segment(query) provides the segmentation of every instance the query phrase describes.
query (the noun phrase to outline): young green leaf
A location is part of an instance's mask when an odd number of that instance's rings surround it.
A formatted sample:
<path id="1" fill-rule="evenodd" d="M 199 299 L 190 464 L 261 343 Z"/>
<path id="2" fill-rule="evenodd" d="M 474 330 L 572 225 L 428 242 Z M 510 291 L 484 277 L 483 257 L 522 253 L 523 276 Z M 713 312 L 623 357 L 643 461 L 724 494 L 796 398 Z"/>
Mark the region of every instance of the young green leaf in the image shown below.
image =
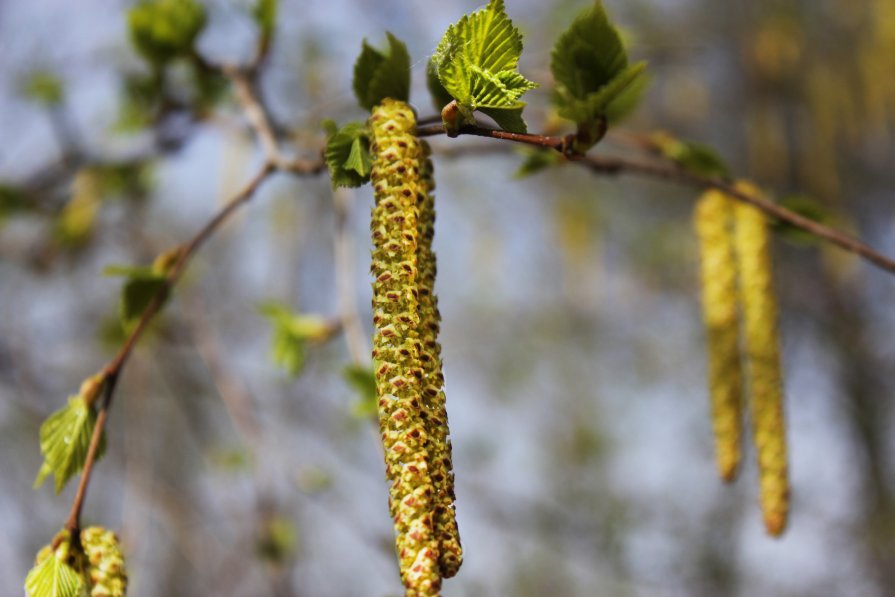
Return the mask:
<path id="1" fill-rule="evenodd" d="M 187 55 L 193 47 L 195 40 L 204 27 L 207 17 L 203 5 L 193 0 L 144 0 L 128 11 L 128 21 L 130 37 L 136 49 L 145 59 L 161 66 L 177 57 Z"/>
<path id="2" fill-rule="evenodd" d="M 153 266 L 124 266 L 110 265 L 103 270 L 103 274 L 109 276 L 122 276 L 126 278 L 122 288 L 119 304 L 119 314 L 122 325 L 127 329 L 141 317 L 156 295 L 166 288 L 166 273 Z M 165 295 L 163 302 L 168 299 Z"/>
<path id="3" fill-rule="evenodd" d="M 256 550 L 259 558 L 270 564 L 277 565 L 283 565 L 294 553 L 297 542 L 297 530 L 292 520 L 284 515 L 272 515 L 262 521 L 256 544 Z"/>
<path id="4" fill-rule="evenodd" d="M 438 66 L 433 55 L 430 59 L 427 65 L 427 79 L 426 77 L 427 87 L 431 96 L 434 108 L 439 112 L 454 99 L 442 84 L 438 74 Z"/>
<path id="5" fill-rule="evenodd" d="M 464 17 L 455 24 L 450 25 L 433 55 L 430 70 L 436 74 L 444 90 L 456 100 L 465 121 L 470 121 L 474 110 L 485 108 L 505 110 L 519 110 L 526 104 L 519 99 L 527 91 L 538 86 L 515 71 L 523 48 L 522 35 L 507 16 L 503 0 L 491 0 L 487 6 Z M 433 94 L 438 102 L 446 98 L 437 90 Z M 430 77 L 430 90 L 434 86 Z"/>
<path id="6" fill-rule="evenodd" d="M 275 26 L 278 9 L 278 0 L 257 0 L 252 9 L 252 16 L 258 26 L 262 44 L 269 44 L 272 38 Z"/>
<path id="7" fill-rule="evenodd" d="M 18 188 L 8 184 L 0 183 L 0 222 L 9 215 L 26 210 L 29 206 L 26 194 Z"/>
<path id="8" fill-rule="evenodd" d="M 657 132 L 651 135 L 651 141 L 662 155 L 687 171 L 704 176 L 716 176 L 724 178 L 729 177 L 729 171 L 723 160 L 715 150 L 707 145 L 695 142 L 681 140 L 665 132 Z"/>
<path id="9" fill-rule="evenodd" d="M 164 275 L 154 274 L 150 277 L 137 277 L 128 279 L 123 285 L 119 312 L 122 323 L 126 329 L 132 326 L 144 313 L 158 293 L 163 291 L 167 285 Z"/>
<path id="10" fill-rule="evenodd" d="M 57 106 L 63 102 L 64 98 L 64 89 L 61 79 L 54 73 L 47 71 L 39 70 L 28 74 L 21 85 L 21 93 L 23 97 L 38 104 L 48 107 Z"/>
<path id="11" fill-rule="evenodd" d="M 612 102 L 619 97 L 638 80 L 645 66 L 643 62 L 629 66 L 626 51 L 618 31 L 610 21 L 600 0 L 596 0 L 593 6 L 578 16 L 557 41 L 552 51 L 551 68 L 556 82 L 554 101 L 561 116 L 579 123 L 586 123 L 606 116 Z"/>
<path id="12" fill-rule="evenodd" d="M 371 46 L 364 40 L 362 46 L 362 50 L 355 64 L 354 70 L 353 89 L 360 105 L 370 111 L 386 97 L 407 102 L 410 85 L 410 58 L 405 44 L 389 32 L 386 32 L 389 48 L 387 52 Z"/>
<path id="13" fill-rule="evenodd" d="M 822 205 L 814 199 L 801 195 L 791 195 L 780 199 L 778 204 L 789 210 L 819 223 L 830 225 L 833 219 L 831 213 Z M 798 245 L 809 246 L 820 244 L 819 238 L 813 234 L 779 219 L 772 219 L 771 226 L 777 236 Z"/>
<path id="14" fill-rule="evenodd" d="M 524 148 L 521 152 L 525 157 L 518 170 L 514 173 L 514 178 L 524 178 L 561 163 L 565 161 L 560 153 L 550 149 L 530 148 Z"/>
<path id="15" fill-rule="evenodd" d="M 357 418 L 375 417 L 377 413 L 377 403 L 378 399 L 374 372 L 372 367 L 366 367 L 354 364 L 345 367 L 343 371 L 343 376 L 347 383 L 354 389 L 357 394 L 357 398 L 352 406 L 352 412 Z"/>
<path id="16" fill-rule="evenodd" d="M 307 350 L 309 343 L 322 342 L 332 335 L 332 326 L 322 317 L 317 315 L 293 313 L 290 309 L 277 303 L 269 302 L 260 306 L 259 310 L 271 323 L 274 333 L 272 341 L 271 355 L 274 362 L 294 376 L 299 374 L 303 367 Z"/>
<path id="17" fill-rule="evenodd" d="M 71 396 L 67 405 L 50 415 L 42 425 L 40 431 L 40 445 L 44 460 L 33 487 L 37 489 L 50 474 L 55 475 L 55 492 L 59 493 L 71 477 L 81 471 L 84 465 L 97 417 L 96 411 L 89 406 L 83 395 Z M 99 448 L 98 458 L 103 453 L 105 443 L 103 438 Z"/>
<path id="18" fill-rule="evenodd" d="M 28 597 L 81 597 L 84 593 L 84 581 L 79 573 L 67 563 L 68 545 L 61 545 L 54 553 L 45 553 L 38 556 L 38 561 L 26 577 L 24 588 Z M 43 554 L 43 559 L 39 556 Z"/>
<path id="19" fill-rule="evenodd" d="M 369 181 L 372 161 L 369 148 L 369 133 L 364 123 L 353 122 L 345 125 L 328 137 L 324 154 L 325 160 L 330 171 L 333 187 L 357 187 Z"/>

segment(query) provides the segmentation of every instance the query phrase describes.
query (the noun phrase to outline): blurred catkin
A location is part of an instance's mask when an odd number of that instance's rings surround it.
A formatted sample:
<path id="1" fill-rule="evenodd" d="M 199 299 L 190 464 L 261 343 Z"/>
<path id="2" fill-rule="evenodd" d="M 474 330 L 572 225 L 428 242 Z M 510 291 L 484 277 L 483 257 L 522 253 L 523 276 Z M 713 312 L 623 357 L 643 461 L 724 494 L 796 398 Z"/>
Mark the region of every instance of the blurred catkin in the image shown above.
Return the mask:
<path id="1" fill-rule="evenodd" d="M 402 579 L 408 597 L 438 595 L 440 591 L 439 541 L 435 531 L 434 502 L 437 494 L 432 479 L 433 456 L 428 449 L 431 425 L 421 391 L 427 382 L 420 333 L 420 305 L 418 251 L 420 239 L 420 197 L 426 194 L 421 168 L 424 157 L 422 144 L 413 134 L 415 119 L 412 109 L 403 102 L 386 99 L 372 111 L 371 118 L 373 165 L 371 175 L 375 198 L 371 227 L 374 248 L 372 261 L 374 325 L 375 329 L 373 355 L 377 386 L 380 429 L 385 455 L 387 477 L 391 483 L 389 504 L 396 531 L 396 543 Z"/>
<path id="2" fill-rule="evenodd" d="M 742 384 L 737 305 L 737 270 L 732 229 L 733 201 L 719 191 L 709 190 L 700 197 L 695 208 L 694 223 L 700 249 L 702 299 L 708 358 L 708 376 L 717 466 L 721 477 L 726 481 L 734 480 L 741 459 L 742 425 Z"/>
<path id="3" fill-rule="evenodd" d="M 781 534 L 786 526 L 789 504 L 789 489 L 783 405 L 782 377 L 777 325 L 777 305 L 773 289 L 770 238 L 766 217 L 759 209 L 744 203 L 735 205 L 735 243 L 739 272 L 744 337 L 747 360 L 751 418 L 754 441 L 758 457 L 760 484 L 760 498 L 767 532 L 774 536 Z M 750 184 L 741 181 L 735 187 L 743 193 L 758 196 L 761 192 Z"/>

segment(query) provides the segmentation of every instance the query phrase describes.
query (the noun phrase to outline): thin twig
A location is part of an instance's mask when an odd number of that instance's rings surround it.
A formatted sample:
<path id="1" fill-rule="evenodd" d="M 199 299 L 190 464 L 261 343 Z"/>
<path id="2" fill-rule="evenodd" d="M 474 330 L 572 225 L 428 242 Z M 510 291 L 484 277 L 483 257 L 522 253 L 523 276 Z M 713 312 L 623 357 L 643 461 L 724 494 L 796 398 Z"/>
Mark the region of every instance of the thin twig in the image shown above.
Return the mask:
<path id="1" fill-rule="evenodd" d="M 535 134 L 515 133 L 473 125 L 467 125 L 459 127 L 459 134 L 486 137 L 505 140 L 552 149 L 563 152 L 567 142 L 565 137 L 548 136 Z M 425 137 L 446 134 L 445 127 L 441 124 L 417 127 L 416 133 L 417 137 Z"/>
<path id="2" fill-rule="evenodd" d="M 690 172 L 672 164 L 666 165 L 613 156 L 592 156 L 571 154 L 567 150 L 566 138 L 538 135 L 510 133 L 476 126 L 464 126 L 459 129 L 460 134 L 480 136 L 509 140 L 534 146 L 553 149 L 565 155 L 569 160 L 583 165 L 596 172 L 608 174 L 621 174 L 628 173 L 666 180 L 699 188 L 715 188 L 736 199 L 751 204 L 766 213 L 857 255 L 874 265 L 895 275 L 895 260 L 885 256 L 859 240 L 828 226 L 796 213 L 766 199 L 739 191 L 730 183 L 719 178 L 705 176 Z M 446 133 L 442 124 L 418 128 L 418 136 L 432 136 Z"/>
<path id="3" fill-rule="evenodd" d="M 676 166 L 651 163 L 611 156 L 584 156 L 571 159 L 596 172 L 611 174 L 623 174 L 628 173 L 663 179 L 699 188 L 714 188 L 736 199 L 752 205 L 768 214 L 859 256 L 876 266 L 895 275 L 895 261 L 878 252 L 862 242 L 844 233 L 787 209 L 762 197 L 742 192 L 733 185 L 721 179 L 693 173 Z"/>
<path id="4" fill-rule="evenodd" d="M 238 100 L 252 128 L 256 134 L 268 161 L 278 165 L 283 161 L 280 152 L 275 132 L 268 115 L 258 98 L 254 85 L 254 76 L 245 70 L 235 66 L 222 66 L 223 71 L 233 82 Z"/>
<path id="5" fill-rule="evenodd" d="M 251 199 L 260 186 L 276 169 L 274 164 L 267 162 L 262 168 L 215 216 L 200 229 L 192 239 L 183 246 L 176 261 L 167 275 L 163 287 L 156 293 L 114 358 L 105 367 L 102 372 L 104 382 L 102 400 L 77 491 L 65 527 L 74 535 L 80 527 L 80 516 L 102 435 L 113 399 L 118 377 L 137 343 L 153 318 L 160 310 L 168 294 L 180 278 L 189 261 L 207 239 L 240 207 Z"/>

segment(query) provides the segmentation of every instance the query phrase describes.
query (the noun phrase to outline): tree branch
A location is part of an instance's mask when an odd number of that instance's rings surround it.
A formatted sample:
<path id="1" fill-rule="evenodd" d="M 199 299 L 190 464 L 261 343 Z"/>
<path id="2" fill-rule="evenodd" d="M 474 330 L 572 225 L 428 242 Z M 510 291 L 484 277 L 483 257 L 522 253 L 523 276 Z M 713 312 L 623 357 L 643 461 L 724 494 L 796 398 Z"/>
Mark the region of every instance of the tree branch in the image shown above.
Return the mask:
<path id="1" fill-rule="evenodd" d="M 236 66 L 229 65 L 222 67 L 223 72 L 231 79 L 236 91 L 237 98 L 252 128 L 256 134 L 265 154 L 267 160 L 279 166 L 282 160 L 276 136 L 270 119 L 266 110 L 261 103 L 254 88 L 254 76 L 251 71 L 247 71 Z"/>
<path id="2" fill-rule="evenodd" d="M 789 210 L 764 198 L 744 193 L 722 179 L 696 174 L 673 165 L 656 164 L 612 156 L 582 156 L 569 158 L 596 172 L 610 174 L 633 174 L 662 179 L 698 188 L 714 188 L 733 198 L 749 204 L 778 219 L 810 233 L 845 250 L 853 253 L 885 271 L 895 274 L 895 260 L 883 255 L 862 242 L 840 231 Z"/>
<path id="3" fill-rule="evenodd" d="M 614 175 L 627 173 L 666 180 L 698 188 L 715 188 L 736 199 L 752 205 L 769 215 L 816 236 L 821 239 L 859 256 L 874 265 L 895 275 L 895 260 L 885 256 L 859 240 L 833 228 L 796 213 L 766 199 L 741 192 L 730 183 L 722 179 L 696 174 L 674 165 L 658 164 L 614 156 L 593 156 L 576 154 L 569 151 L 569 136 L 563 137 L 513 133 L 477 126 L 462 126 L 458 134 L 480 136 L 508 140 L 538 147 L 552 149 L 561 153 L 570 161 L 578 163 L 595 172 Z M 445 134 L 443 124 L 417 128 L 417 136 L 430 136 Z M 643 145 L 643 141 L 632 137 L 626 140 Z M 644 145 L 643 149 L 650 149 Z"/>
<path id="4" fill-rule="evenodd" d="M 558 137 L 533 134 L 517 133 L 483 127 L 476 125 L 464 125 L 459 128 L 459 134 L 486 137 L 511 141 L 556 150 L 564 153 L 567 146 L 567 137 Z M 417 127 L 416 133 L 417 137 L 425 137 L 446 134 L 445 127 L 441 124 Z"/>
<path id="5" fill-rule="evenodd" d="M 153 318 L 160 310 L 168 294 L 180 278 L 188 263 L 193 256 L 209 237 L 240 207 L 251 200 L 259 187 L 277 169 L 273 163 L 267 162 L 255 176 L 210 220 L 181 248 L 178 258 L 166 276 L 165 283 L 156 293 L 114 358 L 102 369 L 103 383 L 102 400 L 77 491 L 65 527 L 75 535 L 80 526 L 80 516 L 102 435 L 113 399 L 116 385 L 121 372 L 137 343 Z"/>

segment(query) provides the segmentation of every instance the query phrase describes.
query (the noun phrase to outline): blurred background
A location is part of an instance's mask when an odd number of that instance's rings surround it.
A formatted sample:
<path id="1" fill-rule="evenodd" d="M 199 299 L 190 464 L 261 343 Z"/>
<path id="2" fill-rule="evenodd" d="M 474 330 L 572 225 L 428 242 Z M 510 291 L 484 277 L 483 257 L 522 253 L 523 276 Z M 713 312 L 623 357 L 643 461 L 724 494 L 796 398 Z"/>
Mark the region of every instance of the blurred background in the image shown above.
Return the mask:
<path id="1" fill-rule="evenodd" d="M 465 565 L 444 587 L 445 596 L 895 595 L 894 277 L 782 227 L 774 249 L 784 351 L 793 502 L 789 530 L 778 540 L 763 534 L 753 455 L 750 451 L 737 483 L 726 487 L 716 477 L 709 417 L 695 241 L 689 224 L 695 191 L 659 181 L 602 177 L 568 166 L 514 179 L 523 156 L 493 140 L 433 138 L 438 202 L 437 250 L 444 358 Z M 381 452 L 369 402 L 344 372 L 357 358 L 343 336 L 292 348 L 258 306 L 274 300 L 294 312 L 330 318 L 355 311 L 370 334 L 369 187 L 332 193 L 327 175 L 301 178 L 278 174 L 206 245 L 123 373 L 111 414 L 107 453 L 95 471 L 84 520 L 119 530 L 129 562 L 132 595 L 387 596 L 400 592 Z M 41 461 L 37 436 L 41 422 L 113 355 L 123 338 L 118 302 L 122 279 L 101 275 L 107 265 L 147 265 L 159 253 L 188 239 L 261 165 L 262 155 L 225 80 L 175 62 L 166 76 L 163 94 L 127 37 L 128 2 L 116 0 L 0 2 L 0 486 L 0 595 L 18 595 L 35 553 L 64 524 L 76 483 L 55 496 L 51 487 L 30 488 Z M 731 167 L 806 212 L 857 235 L 886 254 L 895 255 L 895 4 L 890 0 L 607 0 L 607 9 L 625 30 L 633 58 L 648 60 L 651 84 L 638 111 L 621 126 L 630 131 L 665 131 L 715 147 Z M 292 156 L 315 158 L 322 139 L 322 119 L 363 120 L 351 92 L 352 64 L 364 37 L 381 46 L 387 28 L 408 44 L 413 60 L 413 101 L 421 116 L 435 114 L 424 85 L 426 62 L 447 25 L 483 2 L 282 0 L 274 40 L 258 84 Z M 549 125 L 549 47 L 587 1 L 510 0 L 507 11 L 526 36 L 520 71 L 543 86 L 528 95 L 527 121 L 534 132 Z M 195 46 L 211 62 L 248 62 L 258 41 L 249 1 L 207 1 L 208 21 Z M 294 377 L 271 357 L 273 341 L 293 359 Z M 609 155 L 629 150 L 608 140 L 595 150 Z"/>

